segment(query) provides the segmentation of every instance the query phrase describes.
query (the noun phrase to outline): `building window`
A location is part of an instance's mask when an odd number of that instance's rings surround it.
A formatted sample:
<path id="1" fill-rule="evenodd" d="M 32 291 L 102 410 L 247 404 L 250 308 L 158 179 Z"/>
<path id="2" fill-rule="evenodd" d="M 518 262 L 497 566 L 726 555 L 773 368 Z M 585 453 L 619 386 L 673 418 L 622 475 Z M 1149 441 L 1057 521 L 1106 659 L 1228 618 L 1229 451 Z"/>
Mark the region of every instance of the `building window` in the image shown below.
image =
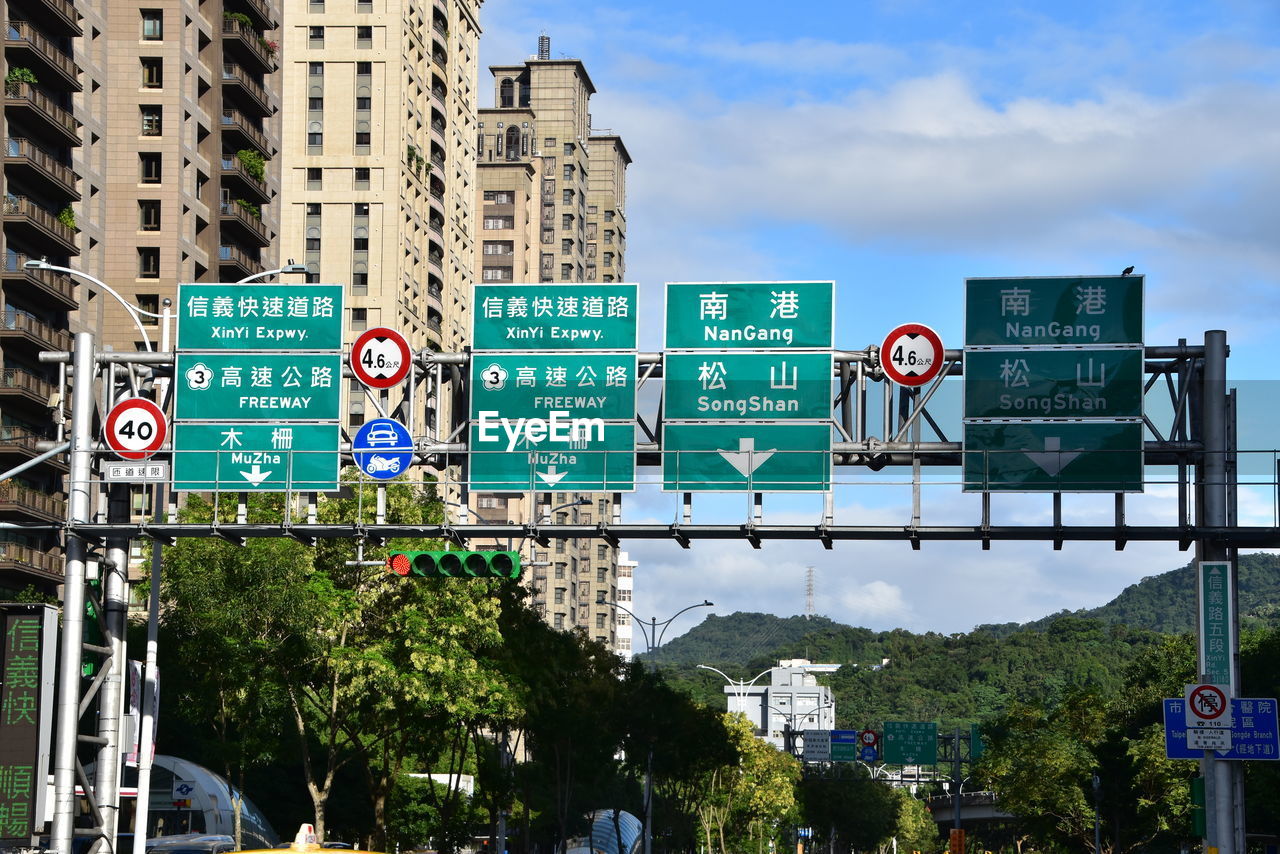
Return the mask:
<path id="1" fill-rule="evenodd" d="M 370 183 L 370 169 L 367 167 L 356 167 L 354 170 L 354 189 L 369 189 Z"/>
<path id="2" fill-rule="evenodd" d="M 162 182 L 162 155 L 157 152 L 139 152 L 140 183 L 149 184 L 157 184 Z"/>
<path id="3" fill-rule="evenodd" d="M 561 254 L 564 255 L 572 254 L 573 250 L 573 239 L 562 239 L 561 244 Z"/>
<path id="4" fill-rule="evenodd" d="M 357 111 L 371 111 L 371 96 L 358 96 L 355 101 L 355 107 Z"/>
<path id="5" fill-rule="evenodd" d="M 606 616 L 603 612 L 596 615 L 596 629 L 605 629 L 605 620 Z"/>
<path id="6" fill-rule="evenodd" d="M 574 199 L 574 191 L 571 189 L 564 189 L 562 192 L 562 203 L 568 205 L 573 203 Z"/>
<path id="7" fill-rule="evenodd" d="M 484 201 L 496 204 L 512 204 L 514 201 L 514 195 L 512 191 L 506 190 L 493 190 L 484 192 Z"/>
<path id="8" fill-rule="evenodd" d="M 574 176 L 575 168 L 574 164 L 565 164 L 563 168 L 563 176 L 564 180 L 569 181 L 573 180 Z"/>
<path id="9" fill-rule="evenodd" d="M 141 309 L 140 318 L 140 324 L 148 326 L 158 326 L 159 318 L 151 315 L 158 315 L 160 306 L 160 298 L 158 294 L 146 294 L 140 293 L 135 295 L 138 308 Z"/>
<path id="10" fill-rule="evenodd" d="M 608 267 L 613 266 L 613 260 L 614 256 L 612 252 L 604 252 L 603 255 L 603 266 Z"/>
<path id="11" fill-rule="evenodd" d="M 356 7 L 357 13 L 373 13 L 373 4 L 372 0 L 357 0 Z"/>
<path id="12" fill-rule="evenodd" d="M 564 614 L 558 613 L 554 615 L 554 628 L 559 629 L 564 629 Z"/>
<path id="13" fill-rule="evenodd" d="M 603 237 L 603 242 L 606 244 L 612 244 L 614 236 L 614 230 L 608 229 L 604 230 Z"/>
<path id="14" fill-rule="evenodd" d="M 604 221 L 608 222 L 612 222 L 614 218 L 614 210 L 606 210 L 604 214 Z"/>
<path id="15" fill-rule="evenodd" d="M 606 581 L 607 567 L 597 567 L 596 578 L 597 583 L 603 583 Z"/>
<path id="16" fill-rule="evenodd" d="M 372 46 L 372 36 L 373 30 L 372 26 L 364 25 L 356 26 L 356 46 L 360 48 L 367 48 Z"/>
<path id="17" fill-rule="evenodd" d="M 629 589 L 619 589 L 617 592 L 617 600 L 621 602 L 629 602 L 632 598 L 632 591 Z"/>
<path id="18" fill-rule="evenodd" d="M 608 560 L 608 546 L 604 544 L 597 544 L 597 559 L 602 560 Z"/>
<path id="19" fill-rule="evenodd" d="M 160 249 L 156 247 L 139 247 L 137 251 L 138 259 L 138 278 L 160 278 Z"/>
<path id="20" fill-rule="evenodd" d="M 140 59 L 142 74 L 142 87 L 156 89 L 163 87 L 163 62 L 161 58 L 145 57 Z"/>
<path id="21" fill-rule="evenodd" d="M 564 144 L 563 152 L 565 156 L 572 156 L 574 153 L 575 146 L 573 142 L 569 142 Z"/>
<path id="22" fill-rule="evenodd" d="M 514 247 L 513 241 L 483 241 L 483 255 L 496 255 L 509 256 L 513 255 Z"/>
<path id="23" fill-rule="evenodd" d="M 353 212 L 355 217 L 369 217 L 370 205 L 366 202 L 358 202 L 353 204 Z M 368 176 L 366 175 L 364 180 L 368 181 Z"/>
<path id="24" fill-rule="evenodd" d="M 323 26 L 308 26 L 308 46 L 311 48 L 322 48 L 324 45 L 324 39 L 325 35 Z"/>
<path id="25" fill-rule="evenodd" d="M 573 214 L 566 213 L 562 215 L 562 229 L 572 229 L 574 217 Z"/>
<path id="26" fill-rule="evenodd" d="M 358 76 L 368 76 L 372 74 L 372 62 L 367 61 L 356 62 L 356 72 Z"/>
<path id="27" fill-rule="evenodd" d="M 310 216 L 319 217 L 321 214 L 322 205 L 318 203 L 306 203 L 305 210 L 306 216 Z"/>
<path id="28" fill-rule="evenodd" d="M 323 97 L 308 97 L 308 111 L 322 111 L 324 101 Z"/>
<path id="29" fill-rule="evenodd" d="M 367 327 L 367 309 L 363 308 L 351 308 L 351 327 L 353 331 L 364 331 Z"/>
<path id="30" fill-rule="evenodd" d="M 553 151 L 557 141 L 553 138 L 544 138 L 544 153 L 548 153 Z"/>
<path id="31" fill-rule="evenodd" d="M 369 247 L 369 241 L 367 237 L 355 237 L 353 240 L 353 251 L 358 252 L 362 251 L 367 252 Z"/>
<path id="32" fill-rule="evenodd" d="M 309 252 L 316 252 L 320 251 L 321 245 L 321 238 L 317 237 L 309 237 L 305 239 L 305 250 Z"/>
<path id="33" fill-rule="evenodd" d="M 513 268 L 509 267 L 484 267 L 482 273 L 482 279 L 485 281 L 513 281 Z"/>
<path id="34" fill-rule="evenodd" d="M 162 107 L 158 105 L 140 105 L 141 123 L 141 135 L 150 136 L 162 136 Z"/>
<path id="35" fill-rule="evenodd" d="M 161 227 L 161 202 L 157 200 L 139 200 L 139 229 L 143 231 L 159 231 Z"/>
<path id="36" fill-rule="evenodd" d="M 308 62 L 308 72 L 310 76 L 323 76 L 324 72 L 324 62 Z"/>
<path id="37" fill-rule="evenodd" d="M 565 588 L 555 588 L 554 599 L 554 604 L 560 605 L 564 604 L 565 598 Z"/>
<path id="38" fill-rule="evenodd" d="M 306 181 L 308 190 L 315 190 L 322 189 L 323 172 L 322 168 L 314 167 L 308 167 L 306 170 Z"/>
<path id="39" fill-rule="evenodd" d="M 371 143 L 371 133 L 367 131 L 357 131 L 355 134 L 355 145 L 360 146 L 369 146 Z"/>
<path id="40" fill-rule="evenodd" d="M 141 9 L 141 40 L 163 40 L 163 11 L 158 9 Z"/>
<path id="41" fill-rule="evenodd" d="M 483 223 L 484 229 L 510 229 L 514 228 L 514 217 L 485 217 Z"/>
<path id="42" fill-rule="evenodd" d="M 562 562 L 555 563 L 555 579 L 564 579 L 566 575 L 566 564 Z"/>
<path id="43" fill-rule="evenodd" d="M 561 281 L 567 281 L 572 279 L 573 271 L 573 266 L 570 264 L 562 264 L 560 277 Z"/>

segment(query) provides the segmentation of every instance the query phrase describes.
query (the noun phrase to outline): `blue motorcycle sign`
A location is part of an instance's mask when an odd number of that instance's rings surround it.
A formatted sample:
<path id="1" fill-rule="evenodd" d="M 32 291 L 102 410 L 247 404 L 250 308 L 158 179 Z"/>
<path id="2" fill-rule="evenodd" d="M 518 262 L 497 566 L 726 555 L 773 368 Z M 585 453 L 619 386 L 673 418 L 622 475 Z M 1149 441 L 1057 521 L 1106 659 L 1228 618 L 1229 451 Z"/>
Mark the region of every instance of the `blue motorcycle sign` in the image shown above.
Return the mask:
<path id="1" fill-rule="evenodd" d="M 382 480 L 389 480 L 404 472 L 412 464 L 413 452 L 413 440 L 407 428 L 395 420 L 387 418 L 378 418 L 365 423 L 358 431 L 352 441 L 352 450 L 355 463 L 366 476 Z"/>

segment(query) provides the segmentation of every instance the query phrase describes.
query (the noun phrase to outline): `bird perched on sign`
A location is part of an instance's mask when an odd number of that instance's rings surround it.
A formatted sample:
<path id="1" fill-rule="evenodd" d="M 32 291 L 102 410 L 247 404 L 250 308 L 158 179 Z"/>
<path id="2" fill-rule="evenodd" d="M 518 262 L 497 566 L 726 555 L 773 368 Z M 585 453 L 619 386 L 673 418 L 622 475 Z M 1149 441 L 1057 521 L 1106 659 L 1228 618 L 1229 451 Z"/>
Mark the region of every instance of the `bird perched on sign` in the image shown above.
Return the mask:
<path id="1" fill-rule="evenodd" d="M 1129 276 L 1135 269 L 1132 265 L 1127 267 L 1122 271 L 1121 276 L 1125 277 Z"/>

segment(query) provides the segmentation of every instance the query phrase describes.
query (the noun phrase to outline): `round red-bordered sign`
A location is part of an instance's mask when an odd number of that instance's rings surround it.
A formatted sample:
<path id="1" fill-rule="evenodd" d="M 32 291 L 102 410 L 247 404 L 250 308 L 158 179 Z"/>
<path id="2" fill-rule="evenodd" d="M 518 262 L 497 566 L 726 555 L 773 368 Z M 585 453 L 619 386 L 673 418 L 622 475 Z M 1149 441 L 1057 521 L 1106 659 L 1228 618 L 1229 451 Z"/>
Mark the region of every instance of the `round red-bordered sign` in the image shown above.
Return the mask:
<path id="1" fill-rule="evenodd" d="M 878 740 L 878 735 L 872 730 L 868 729 L 861 732 L 859 737 L 862 744 L 869 747 L 874 747 Z"/>
<path id="2" fill-rule="evenodd" d="M 368 330 L 361 334 L 352 347 L 350 365 L 357 378 L 365 385 L 374 388 L 389 388 L 403 381 L 409 371 L 411 360 L 411 352 L 405 337 L 397 331 L 382 326 Z"/>
<path id="3" fill-rule="evenodd" d="M 144 460 L 155 454 L 163 444 L 167 435 L 167 420 L 159 406 L 150 400 L 141 398 L 128 398 L 117 403 L 108 414 L 104 428 L 105 441 L 120 458 L 128 460 Z"/>
<path id="4" fill-rule="evenodd" d="M 1197 686 L 1189 692 L 1187 699 L 1191 714 L 1198 718 L 1211 721 L 1219 718 L 1230 708 L 1226 693 L 1216 685 L 1203 684 Z"/>
<path id="5" fill-rule="evenodd" d="M 928 326 L 916 323 L 907 323 L 894 328 L 885 339 L 880 350 L 880 364 L 886 376 L 898 384 L 910 387 L 920 386 L 932 380 L 941 371 L 944 360 L 944 351 L 940 336 Z"/>

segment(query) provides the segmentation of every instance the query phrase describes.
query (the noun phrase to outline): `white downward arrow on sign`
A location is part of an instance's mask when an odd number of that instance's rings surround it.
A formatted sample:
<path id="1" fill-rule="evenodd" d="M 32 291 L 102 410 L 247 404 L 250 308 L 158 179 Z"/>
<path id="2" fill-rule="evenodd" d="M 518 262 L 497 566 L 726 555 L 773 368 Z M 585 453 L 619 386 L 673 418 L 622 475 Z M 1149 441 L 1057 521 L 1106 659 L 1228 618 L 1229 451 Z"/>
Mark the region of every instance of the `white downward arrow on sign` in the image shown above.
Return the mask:
<path id="1" fill-rule="evenodd" d="M 720 455 L 744 477 L 748 477 L 774 454 L 777 449 L 755 451 L 755 438 L 750 437 L 739 439 L 737 451 L 719 451 Z"/>
<path id="2" fill-rule="evenodd" d="M 250 471 L 240 471 L 241 475 L 253 486 L 258 486 L 270 476 L 272 472 L 270 471 L 262 472 L 259 464 L 255 463 Z"/>
<path id="3" fill-rule="evenodd" d="M 537 476 L 545 482 L 549 487 L 554 487 L 568 472 L 559 472 L 556 465 L 551 465 L 546 472 L 536 471 Z"/>
<path id="4" fill-rule="evenodd" d="M 1051 477 L 1055 477 L 1069 464 L 1076 458 L 1081 455 L 1082 451 L 1060 451 L 1061 441 L 1060 437 L 1045 437 L 1045 452 L 1025 452 L 1028 457 Z"/>

